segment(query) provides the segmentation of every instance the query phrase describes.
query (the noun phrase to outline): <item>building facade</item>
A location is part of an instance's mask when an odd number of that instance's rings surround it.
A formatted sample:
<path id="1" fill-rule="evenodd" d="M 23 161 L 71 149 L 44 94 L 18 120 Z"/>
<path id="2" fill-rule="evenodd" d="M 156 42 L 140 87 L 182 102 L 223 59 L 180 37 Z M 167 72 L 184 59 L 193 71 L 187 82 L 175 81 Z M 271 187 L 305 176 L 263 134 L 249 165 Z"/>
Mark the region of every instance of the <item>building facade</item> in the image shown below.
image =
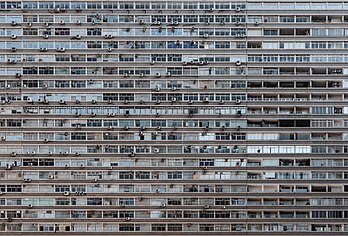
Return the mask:
<path id="1" fill-rule="evenodd" d="M 169 1 L 14 1 L 0 2 L 0 235 L 259 235 L 348 235 L 348 102 L 348 1 L 259 0 L 219 1 L 201 0 Z"/>

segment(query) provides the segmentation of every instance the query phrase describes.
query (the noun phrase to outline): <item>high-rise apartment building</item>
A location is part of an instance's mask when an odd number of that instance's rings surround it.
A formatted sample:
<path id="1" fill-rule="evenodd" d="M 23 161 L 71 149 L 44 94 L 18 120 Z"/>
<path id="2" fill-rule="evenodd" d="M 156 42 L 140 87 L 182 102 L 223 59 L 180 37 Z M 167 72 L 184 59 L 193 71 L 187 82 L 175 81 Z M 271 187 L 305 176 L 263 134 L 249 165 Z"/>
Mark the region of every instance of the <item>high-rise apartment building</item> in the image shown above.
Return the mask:
<path id="1" fill-rule="evenodd" d="M 223 0 L 140 1 L 0 1 L 0 235 L 281 235 L 348 235 L 348 63 L 348 1 L 262 0 L 227 1 Z"/>

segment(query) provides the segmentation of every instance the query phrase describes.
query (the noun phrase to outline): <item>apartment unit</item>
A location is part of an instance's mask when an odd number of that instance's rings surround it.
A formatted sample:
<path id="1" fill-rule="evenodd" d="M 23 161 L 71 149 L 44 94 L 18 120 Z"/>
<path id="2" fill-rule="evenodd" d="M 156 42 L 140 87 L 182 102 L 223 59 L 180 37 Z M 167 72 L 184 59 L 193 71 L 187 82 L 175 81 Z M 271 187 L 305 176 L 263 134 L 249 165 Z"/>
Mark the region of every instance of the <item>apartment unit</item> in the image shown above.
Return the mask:
<path id="1" fill-rule="evenodd" d="M 0 235 L 348 235 L 348 229 L 348 23 L 348 1 L 261 0 L 227 1 L 223 0 L 111 1 L 17 1 L 0 1 Z"/>

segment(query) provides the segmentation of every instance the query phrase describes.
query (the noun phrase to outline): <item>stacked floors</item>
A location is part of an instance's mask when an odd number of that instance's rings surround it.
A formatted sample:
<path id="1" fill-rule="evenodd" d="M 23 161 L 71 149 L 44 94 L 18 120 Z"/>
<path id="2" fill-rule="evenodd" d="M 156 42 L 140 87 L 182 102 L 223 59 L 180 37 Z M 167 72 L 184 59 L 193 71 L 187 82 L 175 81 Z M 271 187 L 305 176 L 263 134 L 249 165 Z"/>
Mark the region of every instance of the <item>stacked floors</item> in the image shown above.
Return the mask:
<path id="1" fill-rule="evenodd" d="M 141 1 L 13 1 L 0 4 L 0 235 L 310 235 L 348 235 L 348 130 L 348 39 L 348 1 L 271 1 L 267 0 L 231 1 Z"/>

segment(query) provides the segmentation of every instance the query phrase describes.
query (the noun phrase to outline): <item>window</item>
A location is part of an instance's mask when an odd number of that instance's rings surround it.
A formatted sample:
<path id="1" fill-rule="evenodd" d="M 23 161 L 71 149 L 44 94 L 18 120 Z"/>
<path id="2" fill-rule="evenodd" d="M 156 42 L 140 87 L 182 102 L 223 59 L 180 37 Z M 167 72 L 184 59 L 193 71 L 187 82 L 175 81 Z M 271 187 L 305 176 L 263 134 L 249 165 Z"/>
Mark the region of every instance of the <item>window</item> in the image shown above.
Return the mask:
<path id="1" fill-rule="evenodd" d="M 264 34 L 262 35 L 267 36 L 274 36 L 278 35 L 278 30 L 276 30 L 264 29 Z"/>

